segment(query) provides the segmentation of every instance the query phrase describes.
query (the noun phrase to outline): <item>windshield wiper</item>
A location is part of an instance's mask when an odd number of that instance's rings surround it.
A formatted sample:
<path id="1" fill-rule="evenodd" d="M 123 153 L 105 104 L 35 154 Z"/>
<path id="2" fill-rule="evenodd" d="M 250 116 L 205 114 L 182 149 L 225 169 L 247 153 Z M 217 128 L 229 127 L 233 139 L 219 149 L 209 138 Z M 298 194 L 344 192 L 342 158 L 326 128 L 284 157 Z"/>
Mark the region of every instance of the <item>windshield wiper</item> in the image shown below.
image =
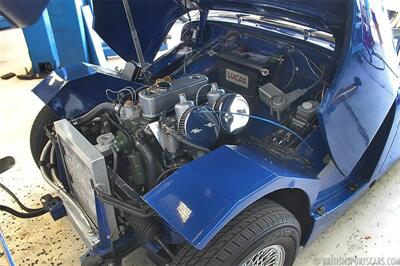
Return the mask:
<path id="1" fill-rule="evenodd" d="M 236 14 L 238 24 L 241 24 L 243 20 L 243 18 L 251 16 L 247 14 Z"/>
<path id="2" fill-rule="evenodd" d="M 317 32 L 317 30 L 315 29 L 304 29 L 304 40 L 305 40 L 307 41 L 310 37 L 314 37 L 311 35 L 315 32 Z"/>
<path id="3" fill-rule="evenodd" d="M 304 25 L 295 22 L 284 20 L 272 14 L 268 14 L 269 17 L 242 13 L 235 13 L 237 14 L 221 12 L 217 12 L 215 13 L 210 13 L 208 17 L 224 18 L 236 20 L 238 24 L 242 24 L 245 20 L 246 22 L 259 23 L 264 23 L 278 28 L 280 27 L 289 30 L 297 32 L 303 35 L 304 40 L 308 41 L 312 37 L 324 40 L 335 43 L 335 40 L 331 33 L 308 27 Z"/>

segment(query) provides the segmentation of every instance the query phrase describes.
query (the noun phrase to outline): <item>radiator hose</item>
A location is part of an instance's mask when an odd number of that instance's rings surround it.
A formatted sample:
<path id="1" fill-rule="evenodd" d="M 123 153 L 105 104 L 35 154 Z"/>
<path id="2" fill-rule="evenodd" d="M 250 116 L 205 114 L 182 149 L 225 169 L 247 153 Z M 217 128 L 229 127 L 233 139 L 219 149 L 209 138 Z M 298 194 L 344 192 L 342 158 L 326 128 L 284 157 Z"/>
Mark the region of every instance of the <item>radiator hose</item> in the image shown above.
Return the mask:
<path id="1" fill-rule="evenodd" d="M 75 118 L 71 120 L 72 124 L 77 125 L 81 125 L 89 122 L 101 114 L 109 112 L 112 113 L 116 111 L 114 106 L 113 104 L 109 102 L 105 102 L 98 105 L 85 114 L 79 117 Z"/>
<path id="2" fill-rule="evenodd" d="M 143 158 L 145 164 L 147 180 L 147 186 L 148 190 L 149 190 L 155 186 L 158 174 L 157 173 L 157 161 L 153 153 L 150 148 L 146 143 L 146 142 L 137 138 L 136 138 L 134 142 L 135 147 L 139 150 Z"/>

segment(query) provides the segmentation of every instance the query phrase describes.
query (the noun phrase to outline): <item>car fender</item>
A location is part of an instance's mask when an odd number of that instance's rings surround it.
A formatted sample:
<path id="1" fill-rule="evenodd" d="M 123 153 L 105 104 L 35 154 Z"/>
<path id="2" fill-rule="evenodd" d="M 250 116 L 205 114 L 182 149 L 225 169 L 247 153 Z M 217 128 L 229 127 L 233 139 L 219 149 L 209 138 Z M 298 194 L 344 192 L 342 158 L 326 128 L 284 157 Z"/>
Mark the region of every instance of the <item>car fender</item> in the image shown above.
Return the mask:
<path id="1" fill-rule="evenodd" d="M 320 181 L 313 177 L 291 170 L 286 166 L 267 158 L 264 153 L 254 147 L 244 146 L 229 146 L 225 145 L 196 160 L 186 164 L 145 195 L 144 200 L 177 232 L 196 248 L 200 250 L 204 248 L 211 239 L 231 220 L 252 203 L 272 192 L 285 188 L 296 188 L 305 192 L 311 205 L 315 202 L 320 186 Z"/>
<path id="2" fill-rule="evenodd" d="M 106 90 L 109 89 L 116 91 L 128 86 L 134 89 L 144 86 L 141 84 L 121 79 L 117 71 L 97 66 L 84 63 L 61 68 L 51 73 L 36 86 L 32 91 L 57 114 L 59 118 L 71 118 L 82 114 L 89 111 L 97 105 L 103 102 L 110 101 L 107 97 Z M 110 93 L 111 98 L 116 96 Z"/>

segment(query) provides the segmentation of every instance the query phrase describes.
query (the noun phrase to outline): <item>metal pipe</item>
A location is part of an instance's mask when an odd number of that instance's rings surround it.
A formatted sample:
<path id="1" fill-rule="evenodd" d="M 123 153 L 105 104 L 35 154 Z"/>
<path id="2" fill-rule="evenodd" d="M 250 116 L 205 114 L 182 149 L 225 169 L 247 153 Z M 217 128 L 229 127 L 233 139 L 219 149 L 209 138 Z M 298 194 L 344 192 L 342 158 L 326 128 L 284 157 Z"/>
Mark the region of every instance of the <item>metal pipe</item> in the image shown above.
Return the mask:
<path id="1" fill-rule="evenodd" d="M 129 4 L 128 0 L 122 0 L 127 18 L 130 30 L 133 43 L 135 48 L 136 54 L 139 62 L 142 68 L 143 67 L 145 66 L 145 62 L 143 54 L 138 35 L 137 31 L 134 24 L 133 18 Z"/>
<path id="2" fill-rule="evenodd" d="M 141 218 L 145 218 L 150 217 L 155 215 L 155 214 L 152 210 L 148 211 L 143 211 L 143 210 L 133 206 L 131 204 L 127 203 L 107 194 L 102 191 L 98 188 L 94 186 L 94 191 L 96 192 L 96 196 L 100 201 L 113 207 L 119 209 L 136 216 Z"/>
<path id="3" fill-rule="evenodd" d="M 51 176 L 53 180 L 58 186 L 62 188 L 63 186 L 63 185 L 59 179 L 57 175 L 56 169 L 55 164 L 56 166 L 55 157 L 55 145 L 52 145 L 50 152 L 50 163 L 51 167 L 50 170 Z"/>
<path id="4" fill-rule="evenodd" d="M 45 166 L 42 163 L 46 161 L 46 157 L 53 144 L 51 144 L 53 143 L 49 140 L 46 144 L 41 154 L 40 158 L 40 162 L 42 162 L 40 166 L 40 170 L 44 179 L 52 188 L 58 192 L 59 191 L 64 188 L 61 187 L 57 185 L 59 184 L 54 183 L 51 179 L 46 172 Z"/>
<path id="5" fill-rule="evenodd" d="M 174 259 L 175 255 L 172 252 L 162 241 L 159 237 L 156 237 L 155 239 L 160 246 L 161 246 L 171 259 Z"/>
<path id="6" fill-rule="evenodd" d="M 189 141 L 182 136 L 175 132 L 173 132 L 173 137 L 174 137 L 180 142 L 186 145 L 201 151 L 205 153 L 211 152 L 210 151 L 210 150 L 206 148 L 199 145 L 193 143 Z"/>

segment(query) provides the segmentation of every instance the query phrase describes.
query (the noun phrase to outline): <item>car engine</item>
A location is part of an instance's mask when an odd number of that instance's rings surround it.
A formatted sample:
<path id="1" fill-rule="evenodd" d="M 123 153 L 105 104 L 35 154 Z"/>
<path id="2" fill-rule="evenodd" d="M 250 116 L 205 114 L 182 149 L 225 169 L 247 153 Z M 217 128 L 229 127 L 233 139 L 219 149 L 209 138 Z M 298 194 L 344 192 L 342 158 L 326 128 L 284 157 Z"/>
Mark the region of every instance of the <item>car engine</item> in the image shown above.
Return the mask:
<path id="1" fill-rule="evenodd" d="M 217 83 L 210 83 L 206 75 L 198 74 L 192 74 L 176 80 L 158 80 L 157 84 L 144 87 L 138 92 L 127 88 L 118 92 L 116 101 L 103 103 L 84 115 L 70 121 L 106 158 L 118 156 L 117 173 L 130 185 L 136 187 L 139 191 L 144 192 L 149 190 L 156 185 L 169 173 L 186 163 L 200 157 L 221 144 L 222 136 L 236 136 L 244 129 L 248 122 L 250 113 L 249 104 L 241 94 L 226 92 L 218 87 Z"/>
<path id="2" fill-rule="evenodd" d="M 241 47 L 230 51 L 216 48 L 216 44 L 212 42 L 212 49 L 186 60 L 185 51 L 183 66 L 178 62 L 176 69 L 164 74 L 156 74 L 150 78 L 136 80 L 135 88 L 125 87 L 119 90 L 105 89 L 107 101 L 99 104 L 83 115 L 67 120 L 55 121 L 53 130 L 49 130 L 58 140 L 61 152 L 57 160 L 62 159 L 71 193 L 84 209 L 95 225 L 95 200 L 99 199 L 115 209 L 107 211 L 117 235 L 125 230 L 132 230 L 144 242 L 160 241 L 157 237 L 162 229 L 155 213 L 142 199 L 144 195 L 185 165 L 224 145 L 245 145 L 260 150 L 267 160 L 273 160 L 304 171 L 313 168 L 310 163 L 313 150 L 305 140 L 312 135 L 318 135 L 317 111 L 326 86 L 322 70 L 300 51 L 293 50 L 267 55 L 249 51 Z M 205 57 L 213 61 L 213 66 L 190 72 L 190 66 Z M 293 58 L 295 53 L 305 66 L 305 72 L 298 71 Z"/>
<path id="3" fill-rule="evenodd" d="M 308 163 L 306 156 L 298 154 L 297 148 L 316 126 L 316 114 L 319 107 L 319 93 L 323 93 L 325 83 L 322 70 L 302 52 L 291 48 L 284 52 L 266 55 L 250 51 L 243 47 L 236 48 L 230 51 L 213 43 L 213 50 L 208 50 L 204 56 L 216 61 L 214 70 L 184 74 L 190 62 L 184 61 L 183 75 L 178 75 L 180 67 L 174 72 L 143 83 L 142 87 L 134 89 L 129 86 L 118 91 L 107 89 L 106 94 L 110 101 L 101 104 L 82 116 L 71 120 L 72 124 L 106 157 L 109 167 L 140 194 L 150 190 L 175 170 L 187 163 L 200 157 L 212 150 L 226 144 L 239 145 L 252 145 L 263 147 L 271 157 L 288 161 L 298 161 L 304 168 Z M 304 71 L 311 72 L 316 77 L 306 78 L 295 66 L 294 57 L 295 53 L 310 67 Z M 262 135 L 249 134 L 248 123 L 258 121 Z M 292 85 L 296 79 L 304 82 L 312 85 Z M 226 38 L 231 38 L 236 34 L 228 33 Z M 234 40 L 222 45 L 230 45 Z M 292 71 L 287 74 L 288 66 Z"/>
<path id="4" fill-rule="evenodd" d="M 164 79 L 158 80 L 156 84 L 144 87 L 137 91 L 127 88 L 115 93 L 116 98 L 111 102 L 102 103 L 84 115 L 71 120 L 72 124 L 85 136 L 108 161 L 111 168 L 131 186 L 135 187 L 140 194 L 150 190 L 175 170 L 185 164 L 202 156 L 221 145 L 230 144 L 246 144 L 246 137 L 242 133 L 249 122 L 250 118 L 261 119 L 250 114 L 250 105 L 246 98 L 239 93 L 227 91 L 219 87 L 215 81 L 210 83 L 207 76 L 200 74 L 193 74 L 174 80 Z M 291 129 L 279 128 L 271 133 L 269 137 L 269 144 L 285 150 L 285 145 L 293 144 L 297 136 L 315 122 L 316 112 L 319 106 L 318 102 L 313 100 L 304 102 L 292 110 L 290 115 L 286 122 Z M 259 101 L 269 107 L 270 115 L 274 117 L 277 122 L 281 121 L 284 113 L 291 107 L 293 102 L 306 92 L 299 89 L 286 94 L 271 83 L 267 83 L 259 88 Z M 113 157 L 118 159 L 118 163 L 113 163 Z"/>

